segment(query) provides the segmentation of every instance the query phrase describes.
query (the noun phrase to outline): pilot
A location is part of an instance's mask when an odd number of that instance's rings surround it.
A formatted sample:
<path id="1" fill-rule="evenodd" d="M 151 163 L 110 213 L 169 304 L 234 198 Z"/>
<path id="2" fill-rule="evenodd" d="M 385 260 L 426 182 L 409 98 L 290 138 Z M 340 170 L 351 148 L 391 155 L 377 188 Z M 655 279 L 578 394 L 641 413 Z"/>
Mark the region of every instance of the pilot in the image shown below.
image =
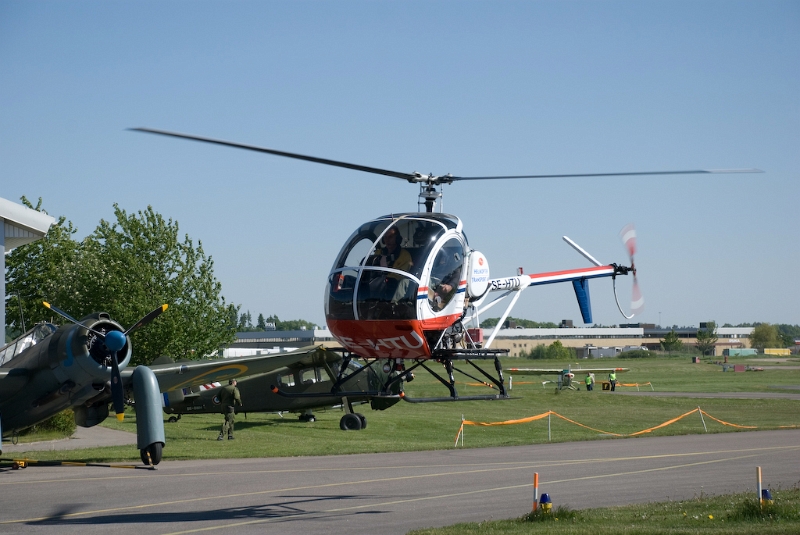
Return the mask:
<path id="1" fill-rule="evenodd" d="M 222 441 L 226 432 L 229 440 L 234 440 L 235 406 L 237 405 L 242 406 L 241 396 L 237 387 L 237 383 L 236 379 L 231 379 L 228 386 L 221 389 L 219 395 L 220 404 L 225 418 L 221 431 L 217 439 L 218 441 Z"/>
<path id="2" fill-rule="evenodd" d="M 384 248 L 376 252 L 379 256 L 379 266 L 388 267 L 404 271 L 409 271 L 413 264 L 410 253 L 405 249 L 400 246 L 403 239 L 397 227 L 392 227 L 383 235 Z M 395 277 L 399 278 L 396 274 Z"/>
<path id="3" fill-rule="evenodd" d="M 397 227 L 391 227 L 386 232 L 383 237 L 384 248 L 376 250 L 377 259 L 376 264 L 382 267 L 387 267 L 408 272 L 414 264 L 409 251 L 401 247 L 403 239 L 402 235 Z M 411 280 L 396 273 L 388 273 L 386 276 L 386 288 L 391 292 L 391 302 L 396 303 L 407 296 Z"/>

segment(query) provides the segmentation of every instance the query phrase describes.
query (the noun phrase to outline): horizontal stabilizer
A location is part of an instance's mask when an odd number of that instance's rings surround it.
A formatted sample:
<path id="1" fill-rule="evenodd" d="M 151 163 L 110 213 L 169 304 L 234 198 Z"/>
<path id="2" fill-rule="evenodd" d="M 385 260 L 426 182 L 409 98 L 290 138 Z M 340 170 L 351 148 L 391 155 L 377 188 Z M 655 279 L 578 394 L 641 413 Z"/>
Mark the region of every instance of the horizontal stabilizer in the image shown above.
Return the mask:
<path id="1" fill-rule="evenodd" d="M 592 316 L 590 298 L 588 283 L 588 279 L 583 278 L 581 279 L 572 281 L 576 296 L 579 306 L 583 321 L 586 324 L 592 323 Z"/>

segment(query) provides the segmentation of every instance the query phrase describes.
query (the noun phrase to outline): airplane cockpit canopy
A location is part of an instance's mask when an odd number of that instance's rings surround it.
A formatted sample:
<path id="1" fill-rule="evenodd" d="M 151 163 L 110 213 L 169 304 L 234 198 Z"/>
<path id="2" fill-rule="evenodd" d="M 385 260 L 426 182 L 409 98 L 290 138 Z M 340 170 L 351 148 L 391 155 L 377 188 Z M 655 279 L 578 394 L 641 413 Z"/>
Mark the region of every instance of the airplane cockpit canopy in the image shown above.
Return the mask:
<path id="1" fill-rule="evenodd" d="M 417 295 L 420 287 L 431 287 L 445 279 L 460 278 L 467 249 L 466 238 L 461 231 L 461 221 L 455 216 L 438 213 L 409 213 L 381 217 L 362 225 L 350 236 L 334 262 L 326 291 L 326 317 L 333 320 L 360 319 L 417 319 Z M 440 298 L 437 304 L 432 296 L 431 306 L 435 312 L 444 306 Z"/>
<path id="2" fill-rule="evenodd" d="M 4 365 L 27 349 L 31 347 L 56 331 L 56 326 L 49 323 L 40 323 L 7 345 L 0 349 L 0 366 Z"/>

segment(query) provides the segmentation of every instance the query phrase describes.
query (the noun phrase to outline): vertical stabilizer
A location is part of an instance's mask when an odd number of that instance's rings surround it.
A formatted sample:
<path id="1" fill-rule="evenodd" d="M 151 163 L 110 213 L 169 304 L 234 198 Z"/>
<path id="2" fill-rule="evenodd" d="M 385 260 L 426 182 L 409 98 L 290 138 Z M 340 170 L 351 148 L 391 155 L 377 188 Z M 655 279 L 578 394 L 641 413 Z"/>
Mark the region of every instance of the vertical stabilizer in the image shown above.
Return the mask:
<path id="1" fill-rule="evenodd" d="M 588 283 L 588 279 L 581 279 L 572 281 L 576 296 L 579 306 L 583 321 L 586 324 L 592 323 L 592 318 L 590 298 Z"/>

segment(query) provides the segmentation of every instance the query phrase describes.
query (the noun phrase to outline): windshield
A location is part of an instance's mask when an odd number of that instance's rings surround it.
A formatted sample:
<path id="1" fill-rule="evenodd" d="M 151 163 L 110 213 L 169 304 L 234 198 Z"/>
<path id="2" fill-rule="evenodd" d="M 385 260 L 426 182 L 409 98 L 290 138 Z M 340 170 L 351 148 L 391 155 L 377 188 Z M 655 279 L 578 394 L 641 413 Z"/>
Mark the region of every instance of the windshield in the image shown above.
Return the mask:
<path id="1" fill-rule="evenodd" d="M 42 323 L 36 325 L 30 330 L 12 342 L 0 349 L 0 366 L 8 362 L 26 350 L 44 339 L 57 330 L 54 325 L 47 323 Z"/>

